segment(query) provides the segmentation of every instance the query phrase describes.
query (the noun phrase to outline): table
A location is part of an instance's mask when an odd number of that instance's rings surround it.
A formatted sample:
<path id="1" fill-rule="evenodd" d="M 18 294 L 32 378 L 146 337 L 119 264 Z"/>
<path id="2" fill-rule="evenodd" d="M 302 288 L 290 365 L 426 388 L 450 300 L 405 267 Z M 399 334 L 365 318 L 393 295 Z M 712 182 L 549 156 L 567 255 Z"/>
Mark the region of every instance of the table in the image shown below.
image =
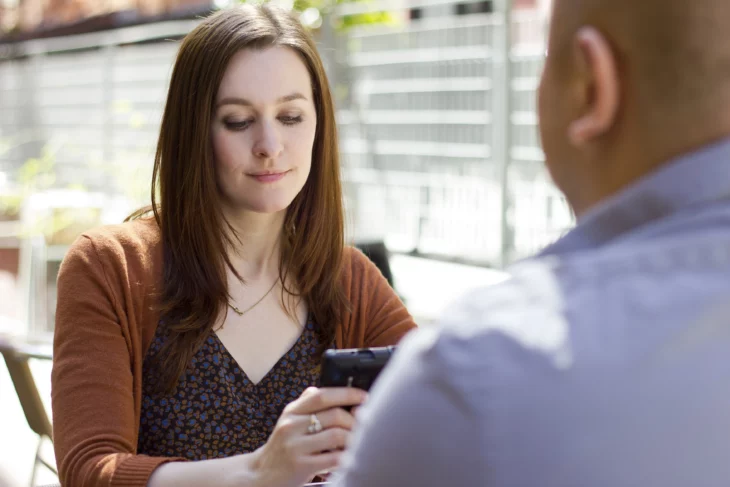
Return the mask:
<path id="1" fill-rule="evenodd" d="M 44 360 L 52 360 L 52 344 L 47 342 L 29 341 L 17 336 L 6 336 L 0 335 L 0 353 L 4 353 L 9 352 L 22 358 L 30 358 Z"/>

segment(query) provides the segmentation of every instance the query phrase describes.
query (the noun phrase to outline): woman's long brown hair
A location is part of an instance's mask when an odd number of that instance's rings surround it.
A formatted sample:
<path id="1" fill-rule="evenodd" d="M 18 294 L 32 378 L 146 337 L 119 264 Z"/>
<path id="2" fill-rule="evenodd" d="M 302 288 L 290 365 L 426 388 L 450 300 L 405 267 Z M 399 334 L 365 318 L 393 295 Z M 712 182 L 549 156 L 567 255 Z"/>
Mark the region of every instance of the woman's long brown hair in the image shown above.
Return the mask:
<path id="1" fill-rule="evenodd" d="M 283 283 L 293 283 L 297 290 L 287 289 L 281 293 L 295 294 L 305 301 L 316 324 L 323 349 L 331 343 L 347 303 L 340 281 L 344 242 L 343 206 L 334 107 L 324 67 L 311 37 L 290 13 L 268 6 L 245 5 L 213 14 L 196 27 L 182 42 L 173 70 L 154 162 L 151 210 L 161 230 L 164 263 L 160 304 L 160 318 L 169 336 L 160 355 L 161 390 L 172 391 L 195 353 L 212 332 L 217 319 L 226 307 L 229 299 L 226 276 L 227 267 L 240 279 L 226 252 L 238 242 L 238 236 L 222 214 L 210 134 L 210 130 L 217 91 L 230 60 L 240 50 L 284 46 L 297 52 L 309 70 L 317 116 L 317 124 L 309 178 L 287 211 L 281 243 L 280 278 Z M 135 213 L 130 220 L 149 213 L 148 209 Z"/>

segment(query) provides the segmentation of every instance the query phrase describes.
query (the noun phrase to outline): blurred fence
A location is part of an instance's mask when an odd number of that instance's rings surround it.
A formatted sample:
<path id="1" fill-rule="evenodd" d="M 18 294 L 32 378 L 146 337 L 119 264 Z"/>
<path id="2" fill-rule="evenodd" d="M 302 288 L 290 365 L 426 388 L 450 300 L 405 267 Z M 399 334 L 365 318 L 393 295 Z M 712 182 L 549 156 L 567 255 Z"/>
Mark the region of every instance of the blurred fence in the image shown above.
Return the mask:
<path id="1" fill-rule="evenodd" d="M 152 164 L 157 134 L 172 66 L 178 46 L 172 39 L 179 39 L 193 28 L 195 21 L 173 21 L 81 35 L 30 41 L 10 46 L 0 46 L 0 98 L 0 197 L 16 191 L 19 187 L 30 186 L 30 193 L 25 191 L 20 220 L 35 226 L 37 222 L 58 221 L 57 212 L 71 210 L 72 222 L 61 222 L 62 230 L 53 232 L 53 238 L 26 238 L 21 240 L 21 261 L 19 267 L 21 321 L 29 326 L 31 332 L 42 333 L 51 330 L 54 322 L 56 274 L 67 247 L 77 233 L 87 227 L 104 223 L 119 223 L 135 208 L 148 203 Z"/>
<path id="2" fill-rule="evenodd" d="M 148 193 L 151 164 L 168 81 L 178 44 L 169 40 L 181 37 L 196 23 L 176 21 L 75 36 L 28 41 L 11 47 L 4 46 L 7 59 L 0 63 L 0 171 L 13 175 L 23 163 L 32 158 L 48 159 L 57 180 L 55 186 L 75 185 L 91 191 L 123 195 L 135 200 Z"/>
<path id="3" fill-rule="evenodd" d="M 447 257 L 498 266 L 533 253 L 555 239 L 572 224 L 572 216 L 561 196 L 550 183 L 543 167 L 536 129 L 535 92 L 543 60 L 545 19 L 539 11 L 473 12 L 445 0 L 425 2 L 441 9 L 433 16 L 415 0 L 386 3 L 396 21 L 392 24 L 362 26 L 338 32 L 331 28 L 340 16 L 351 15 L 353 6 L 343 7 L 325 20 L 319 39 L 337 99 L 346 194 L 351 236 L 356 239 L 384 239 L 392 250 Z M 46 189 L 76 187 L 95 196 L 103 222 L 117 221 L 147 198 L 155 142 L 177 43 L 198 21 L 171 21 L 82 35 L 30 41 L 11 46 L 0 46 L 0 193 L 18 180 L 18 170 L 30 161 L 53 172 Z M 50 192 L 35 201 L 40 205 L 67 204 L 74 191 Z M 63 248 L 44 252 L 44 259 L 55 263 L 63 256 Z M 378 2 L 354 6 L 367 10 Z"/>
<path id="4" fill-rule="evenodd" d="M 464 3 L 413 1 L 405 5 L 393 26 L 367 26 L 350 29 L 338 45 L 336 74 L 347 81 L 348 92 L 339 117 L 348 193 L 355 235 L 382 236 L 393 250 L 446 256 L 499 265 L 531 254 L 557 238 L 573 223 L 570 210 L 545 173 L 536 124 L 535 92 L 543 62 L 546 17 L 538 10 L 468 13 Z M 342 8 L 341 15 L 352 14 L 353 8 Z"/>

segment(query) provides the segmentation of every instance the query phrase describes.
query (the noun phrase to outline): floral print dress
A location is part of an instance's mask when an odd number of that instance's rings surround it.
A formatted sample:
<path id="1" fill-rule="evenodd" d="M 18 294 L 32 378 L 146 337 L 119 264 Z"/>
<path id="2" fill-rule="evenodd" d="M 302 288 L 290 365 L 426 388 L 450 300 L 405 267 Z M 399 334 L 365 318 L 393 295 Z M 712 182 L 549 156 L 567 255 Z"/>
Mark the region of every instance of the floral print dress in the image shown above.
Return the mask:
<path id="1" fill-rule="evenodd" d="M 200 460 L 225 457 L 254 451 L 266 442 L 285 406 L 300 396 L 306 388 L 317 384 L 320 366 L 317 351 L 320 344 L 315 325 L 310 318 L 296 342 L 258 383 L 254 384 L 236 362 L 214 332 L 194 356 L 174 391 L 167 395 L 154 391 L 160 377 L 156 359 L 167 337 L 163 323 L 159 326 L 143 365 L 143 391 L 137 453 L 153 456 L 182 457 L 191 460 Z"/>

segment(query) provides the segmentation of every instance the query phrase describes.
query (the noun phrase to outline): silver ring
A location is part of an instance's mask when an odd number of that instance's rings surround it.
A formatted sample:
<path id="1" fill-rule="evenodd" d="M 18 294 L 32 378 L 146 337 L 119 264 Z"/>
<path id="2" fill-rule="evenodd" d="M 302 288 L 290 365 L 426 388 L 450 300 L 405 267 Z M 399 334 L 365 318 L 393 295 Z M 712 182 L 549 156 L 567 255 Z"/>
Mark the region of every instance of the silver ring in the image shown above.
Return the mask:
<path id="1" fill-rule="evenodd" d="M 318 418 L 315 414 L 311 414 L 309 424 L 307 430 L 308 434 L 315 434 L 321 432 L 323 429 L 322 425 Z"/>

